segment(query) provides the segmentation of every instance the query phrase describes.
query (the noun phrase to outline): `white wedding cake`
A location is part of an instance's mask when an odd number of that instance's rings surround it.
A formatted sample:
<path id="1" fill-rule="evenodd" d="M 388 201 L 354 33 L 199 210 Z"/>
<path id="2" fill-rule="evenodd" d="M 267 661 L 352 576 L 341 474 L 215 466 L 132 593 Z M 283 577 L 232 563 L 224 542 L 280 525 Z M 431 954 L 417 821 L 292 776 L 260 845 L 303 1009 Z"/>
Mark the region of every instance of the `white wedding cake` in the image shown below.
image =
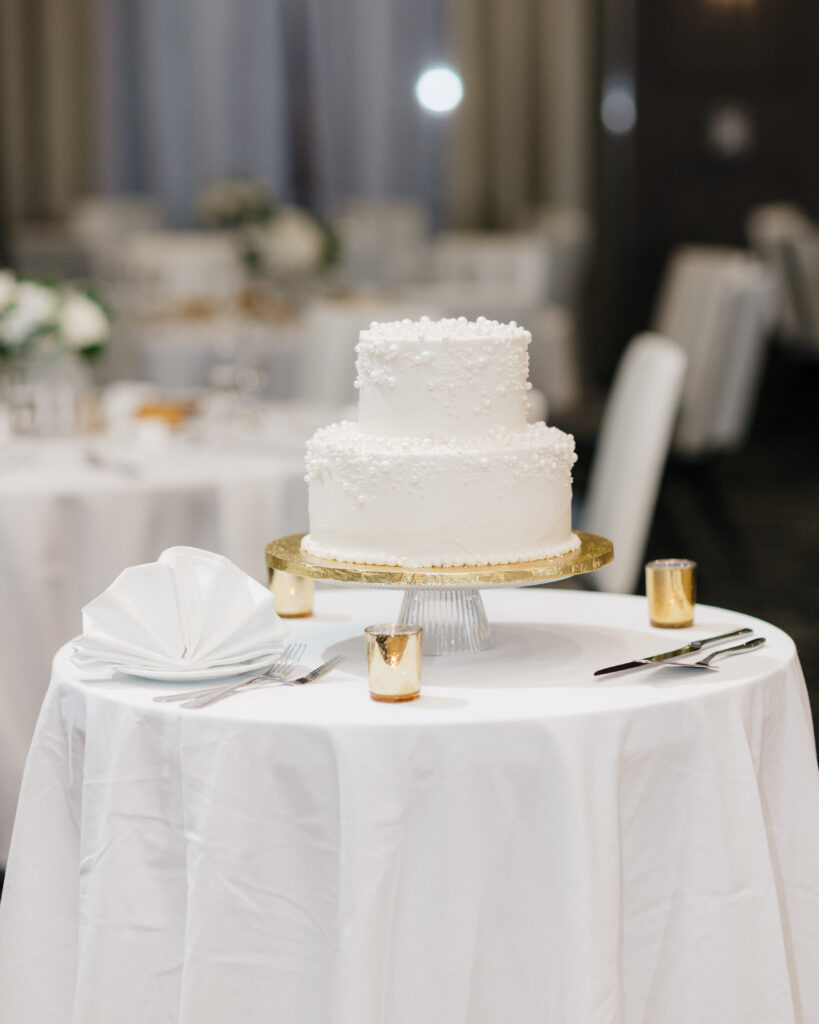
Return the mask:
<path id="1" fill-rule="evenodd" d="M 463 319 L 377 322 L 361 332 L 357 352 L 358 423 L 342 422 L 320 429 L 308 443 L 306 459 L 310 532 L 302 541 L 303 550 L 312 556 L 345 562 L 413 567 L 445 567 L 511 563 L 555 557 L 581 546 L 571 528 L 572 466 L 576 460 L 573 437 L 542 422 L 527 424 L 528 358 L 529 332 L 518 326 L 479 318 L 475 323 Z"/>

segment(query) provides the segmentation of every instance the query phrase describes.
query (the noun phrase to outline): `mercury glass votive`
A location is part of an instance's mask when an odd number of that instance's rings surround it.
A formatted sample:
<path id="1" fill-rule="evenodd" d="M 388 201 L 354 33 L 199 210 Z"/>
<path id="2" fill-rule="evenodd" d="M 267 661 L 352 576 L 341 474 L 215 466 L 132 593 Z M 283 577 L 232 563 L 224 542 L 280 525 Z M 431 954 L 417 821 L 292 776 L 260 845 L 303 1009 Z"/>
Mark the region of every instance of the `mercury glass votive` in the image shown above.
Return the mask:
<path id="1" fill-rule="evenodd" d="M 416 699 L 420 693 L 420 685 L 422 646 L 422 627 L 413 625 L 384 624 L 365 627 L 365 635 L 370 695 L 373 700 L 384 702 L 402 702 Z"/>
<path id="2" fill-rule="evenodd" d="M 313 606 L 315 582 L 312 578 L 297 576 L 277 569 L 272 571 L 272 580 L 270 587 L 274 596 L 274 605 L 277 615 L 285 618 L 308 617 L 313 614 Z"/>
<path id="3" fill-rule="evenodd" d="M 693 625 L 696 597 L 696 562 L 686 559 L 661 559 L 648 562 L 645 568 L 646 590 L 651 626 L 666 628 L 681 628 Z"/>

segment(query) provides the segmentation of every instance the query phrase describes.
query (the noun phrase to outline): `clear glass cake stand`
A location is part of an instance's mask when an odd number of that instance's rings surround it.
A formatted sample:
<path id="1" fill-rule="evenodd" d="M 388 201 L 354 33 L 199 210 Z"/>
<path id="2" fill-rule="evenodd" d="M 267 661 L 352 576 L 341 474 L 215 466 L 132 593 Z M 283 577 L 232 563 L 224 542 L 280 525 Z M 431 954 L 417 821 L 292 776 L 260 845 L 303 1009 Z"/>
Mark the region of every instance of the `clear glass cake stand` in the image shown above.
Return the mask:
<path id="1" fill-rule="evenodd" d="M 428 656 L 474 652 L 492 647 L 492 633 L 480 594 L 481 589 L 491 587 L 523 586 L 554 582 L 599 569 L 613 560 L 613 545 L 607 538 L 577 531 L 581 544 L 575 551 L 550 559 L 502 565 L 460 567 L 439 569 L 406 569 L 399 567 L 346 563 L 316 558 L 301 551 L 302 534 L 293 534 L 271 542 L 266 547 L 266 560 L 269 568 L 330 583 L 405 590 L 397 622 L 423 626 L 423 653 Z"/>

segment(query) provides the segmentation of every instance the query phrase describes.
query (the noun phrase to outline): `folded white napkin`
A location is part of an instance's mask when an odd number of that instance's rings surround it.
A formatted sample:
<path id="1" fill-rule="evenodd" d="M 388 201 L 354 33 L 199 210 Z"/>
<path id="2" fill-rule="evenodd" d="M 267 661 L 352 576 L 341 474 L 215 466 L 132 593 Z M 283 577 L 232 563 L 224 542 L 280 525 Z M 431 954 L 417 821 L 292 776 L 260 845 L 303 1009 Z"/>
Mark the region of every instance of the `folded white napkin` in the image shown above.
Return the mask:
<path id="1" fill-rule="evenodd" d="M 155 563 L 134 566 L 123 571 L 106 591 L 82 609 L 83 633 L 74 647 L 80 660 L 106 662 L 116 667 L 180 670 L 197 670 L 238 666 L 258 659 L 280 647 L 286 628 L 274 612 L 273 594 L 223 556 L 191 547 L 175 547 L 165 550 Z"/>

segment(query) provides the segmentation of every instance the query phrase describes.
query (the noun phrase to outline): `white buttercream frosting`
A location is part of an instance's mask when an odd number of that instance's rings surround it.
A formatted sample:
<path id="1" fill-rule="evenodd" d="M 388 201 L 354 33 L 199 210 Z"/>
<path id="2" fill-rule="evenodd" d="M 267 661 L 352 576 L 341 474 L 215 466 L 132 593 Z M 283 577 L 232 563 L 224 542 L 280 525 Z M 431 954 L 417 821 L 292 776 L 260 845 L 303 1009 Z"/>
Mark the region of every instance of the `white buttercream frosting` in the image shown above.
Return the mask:
<path id="1" fill-rule="evenodd" d="M 571 469 L 576 459 L 573 437 L 543 423 L 526 424 L 529 332 L 515 325 L 482 319 L 425 320 L 374 324 L 361 333 L 358 348 L 359 423 L 341 422 L 319 430 L 309 442 L 306 462 L 311 532 L 302 545 L 312 555 L 344 561 L 414 567 L 496 564 L 551 557 L 576 548 L 580 542 L 571 530 Z"/>

